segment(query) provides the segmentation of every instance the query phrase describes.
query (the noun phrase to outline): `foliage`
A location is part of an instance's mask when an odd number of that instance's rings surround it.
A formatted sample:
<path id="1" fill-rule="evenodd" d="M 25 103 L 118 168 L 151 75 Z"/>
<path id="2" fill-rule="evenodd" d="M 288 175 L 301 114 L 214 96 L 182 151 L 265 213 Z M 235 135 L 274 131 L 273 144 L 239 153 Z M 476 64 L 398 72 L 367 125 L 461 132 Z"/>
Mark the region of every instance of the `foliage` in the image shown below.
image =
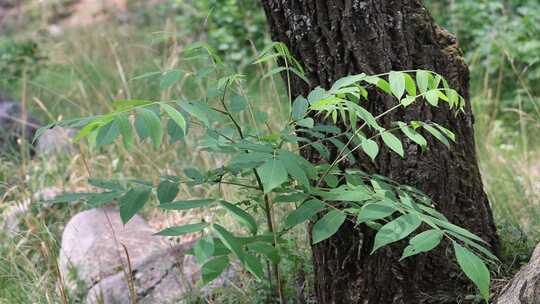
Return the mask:
<path id="1" fill-rule="evenodd" d="M 7 38 L 3 39 L 0 39 L 0 74 L 2 75 L 2 79 L 0 85 L 8 85 L 17 82 L 23 75 L 25 73 L 29 76 L 35 74 L 39 71 L 40 63 L 43 59 L 39 52 L 38 45 L 32 41 L 17 41 Z"/>
<path id="2" fill-rule="evenodd" d="M 150 10 L 147 4 L 141 1 L 130 1 L 130 9 L 137 17 L 138 21 L 151 23 L 155 20 L 164 20 L 168 18 L 173 21 L 181 32 L 177 35 L 197 35 L 199 40 L 203 39 L 218 51 L 227 61 L 242 65 L 248 64 L 254 52 L 253 48 L 258 49 L 262 48 L 267 41 L 266 30 L 266 21 L 259 1 L 231 0 L 211 0 L 197 1 L 168 0 L 153 6 Z"/>
<path id="3" fill-rule="evenodd" d="M 337 80 L 328 91 L 318 86 L 307 96 L 299 96 L 293 101 L 287 119 L 277 131 L 269 127 L 267 115 L 248 99 L 242 84 L 243 76 L 232 72 L 209 46 L 196 44 L 184 53 L 187 58 L 206 56 L 211 64 L 210 69 L 219 76 L 217 81 L 211 82 L 201 99 L 158 101 L 128 99 L 113 101 L 113 112 L 74 121 L 59 122 L 60 125 L 82 126 L 76 140 L 87 137 L 92 147 L 100 148 L 122 138 L 124 149 L 131 150 L 136 142 L 149 141 L 157 148 L 161 147 L 166 137 L 170 143 L 182 139 L 190 132 L 199 135 L 199 148 L 215 155 L 227 155 L 228 161 L 222 166 L 208 170 L 202 168 L 185 170 L 183 175 L 163 175 L 157 183 L 139 179 L 89 180 L 93 186 L 104 190 L 100 193 L 69 193 L 54 199 L 58 203 L 84 199 L 93 207 L 119 200 L 122 221 L 127 222 L 155 196 L 161 210 L 178 211 L 201 208 L 216 214 L 228 214 L 244 228 L 237 232 L 226 228 L 220 217 L 162 230 L 158 235 L 175 236 L 200 232 L 204 235 L 194 246 L 192 252 L 202 266 L 203 283 L 209 283 L 228 267 L 232 256 L 259 281 L 266 275 L 261 258 L 273 267 L 275 293 L 284 298 L 279 266 L 283 258 L 281 249 L 291 231 L 300 224 L 310 220 L 314 221 L 310 243 L 314 244 L 324 241 L 337 232 L 342 225 L 367 225 L 377 231 L 373 251 L 409 237 L 422 226 L 420 233 L 411 238 L 403 253 L 402 259 L 432 250 L 447 238 L 453 245 L 458 264 L 479 289 L 483 298 L 488 300 L 490 275 L 483 261 L 496 262 L 496 258 L 485 248 L 486 243 L 476 235 L 451 223 L 435 209 L 433 202 L 419 190 L 393 182 L 385 177 L 351 169 L 341 170 L 338 165 L 346 159 L 351 163 L 359 162 L 358 152 L 362 151 L 374 161 L 383 146 L 405 158 L 402 138 L 427 149 L 426 135 L 434 137 L 448 146 L 456 139 L 451 131 L 432 121 L 397 121 L 386 127 L 379 124 L 380 118 L 400 108 L 423 102 L 428 106 L 436 107 L 443 102 L 459 113 L 466 102 L 440 75 L 427 71 L 392 72 L 375 75 L 353 75 Z M 175 200 L 182 184 L 194 187 L 204 185 L 220 188 L 224 185 L 231 185 L 243 190 L 244 197 L 236 202 L 217 196 L 186 200 Z M 281 72 L 290 77 L 292 72 L 302 77 L 303 72 L 282 44 L 277 43 L 264 50 L 255 63 L 280 59 L 288 63 L 285 68 L 276 68 L 265 77 Z M 369 98 L 366 88 L 369 84 L 396 98 L 396 105 L 375 117 L 362 106 Z M 325 159 L 326 163 L 312 164 L 296 152 L 309 147 L 314 149 Z M 164 90 L 181 80 L 180 73 L 162 72 L 161 81 Z M 266 219 L 266 230 L 259 221 L 261 217 Z M 334 155 L 329 154 L 330 148 L 338 152 Z"/>
<path id="4" fill-rule="evenodd" d="M 496 105 L 496 111 L 501 111 L 508 107 L 516 109 L 520 108 L 526 112 L 540 114 L 540 90 L 532 84 L 540 82 L 540 15 L 540 3 L 535 0 L 512 0 L 508 1 L 494 0 L 471 1 L 465 0 L 453 1 L 427 1 L 430 6 L 431 10 L 442 25 L 456 34 L 461 45 L 465 51 L 475 79 L 474 85 L 489 90 L 493 98 L 500 100 L 500 105 Z M 522 105 L 518 104 L 519 99 L 523 100 Z"/>
<path id="5" fill-rule="evenodd" d="M 24 30 L 46 29 L 51 24 L 56 24 L 68 17 L 73 13 L 73 6 L 80 0 L 49 0 L 38 3 L 34 0 L 4 0 L 0 2 L 0 8 L 6 9 L 7 13 L 3 16 L 3 20 L 1 20 L 2 32 L 10 35 L 19 33 Z"/>

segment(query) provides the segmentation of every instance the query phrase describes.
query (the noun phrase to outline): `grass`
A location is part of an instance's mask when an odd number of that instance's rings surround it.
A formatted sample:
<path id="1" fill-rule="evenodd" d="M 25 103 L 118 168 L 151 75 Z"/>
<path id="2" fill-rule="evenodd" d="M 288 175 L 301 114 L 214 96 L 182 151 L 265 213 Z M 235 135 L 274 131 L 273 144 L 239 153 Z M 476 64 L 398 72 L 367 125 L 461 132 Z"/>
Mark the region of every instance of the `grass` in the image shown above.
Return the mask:
<path id="1" fill-rule="evenodd" d="M 161 174 L 173 174 L 196 164 L 212 168 L 224 160 L 210 158 L 204 152 L 192 149 L 189 145 L 167 144 L 157 151 L 146 143 L 129 152 L 118 146 L 109 151 L 90 155 L 88 145 L 80 144 L 80 152 L 72 157 L 38 158 L 20 163 L 15 160 L 0 159 L 0 211 L 22 202 L 31 202 L 29 211 L 21 215 L 22 221 L 19 233 L 13 239 L 0 234 L 0 303 L 62 303 L 62 278 L 56 272 L 56 257 L 63 225 L 82 206 L 42 206 L 33 194 L 40 189 L 54 187 L 63 191 L 80 191 L 87 188 L 86 178 L 139 177 L 156 181 Z M 39 76 L 28 80 L 24 94 L 19 87 L 14 94 L 28 96 L 27 103 L 33 113 L 45 121 L 90 115 L 107 111 L 112 99 L 137 98 L 164 100 L 177 97 L 192 98 L 205 89 L 196 83 L 185 81 L 180 86 L 161 92 L 157 81 L 151 78 L 134 80 L 135 76 L 151 72 L 180 68 L 188 72 L 197 68 L 197 62 L 179 62 L 178 54 L 190 37 L 179 39 L 174 35 L 162 35 L 176 31 L 170 23 L 164 24 L 162 34 L 151 34 L 155 29 L 141 29 L 132 25 L 109 22 L 90 27 L 68 29 L 60 38 L 38 38 L 49 60 Z M 517 128 L 508 118 L 493 117 L 489 108 L 498 102 L 482 89 L 474 89 L 474 103 L 479 161 L 487 193 L 491 201 L 503 244 L 504 267 L 500 271 L 501 284 L 527 260 L 534 246 L 540 239 L 540 165 L 536 165 L 540 157 L 540 145 L 530 134 L 537 132 L 540 118 L 520 111 L 510 111 L 519 123 Z M 249 96 L 267 108 L 272 117 L 279 117 L 286 105 L 279 94 L 281 82 L 249 83 L 253 93 Z M 224 291 L 218 303 L 256 303 L 264 300 L 264 286 L 246 278 L 245 286 Z M 290 280 L 295 279 L 295 275 L 309 259 L 308 242 L 290 243 L 286 248 L 295 253 L 285 264 Z M 201 214 L 166 214 L 153 210 L 144 214 L 156 229 L 177 224 Z M 183 198 L 194 198 L 208 193 L 208 188 L 181 188 Z M 219 195 L 234 197 L 238 195 L 233 188 L 224 187 Z M 68 301 L 77 301 L 75 296 Z"/>
<path id="2" fill-rule="evenodd" d="M 138 177 L 155 181 L 163 174 L 177 174 L 187 168 L 196 166 L 217 167 L 225 160 L 209 157 L 206 152 L 193 149 L 190 145 L 165 143 L 160 149 L 155 149 L 148 143 L 142 143 L 129 153 L 119 145 L 97 153 L 90 153 L 88 145 L 79 143 L 80 152 L 70 157 L 39 157 L 23 162 L 14 157 L 9 160 L 0 160 L 1 171 L 0 212 L 22 202 L 29 202 L 32 209 L 21 215 L 20 232 L 13 238 L 0 235 L 0 253 L 3 257 L 0 261 L 0 301 L 14 301 L 22 303 L 62 303 L 63 296 L 60 288 L 62 280 L 56 271 L 56 257 L 53 253 L 58 253 L 62 228 L 69 218 L 84 207 L 80 206 L 47 206 L 33 196 L 40 189 L 52 187 L 67 192 L 90 190 L 86 182 L 89 177 L 95 178 Z M 178 55 L 184 45 L 173 36 L 163 38 L 163 34 L 156 34 L 149 29 L 143 33 L 135 26 L 106 23 L 90 29 L 79 28 L 68 30 L 60 39 L 48 38 L 39 42 L 46 52 L 47 64 L 38 76 L 30 79 L 13 93 L 20 96 L 27 96 L 32 113 L 44 121 L 88 116 L 108 111 L 111 107 L 110 101 L 115 99 L 136 98 L 155 100 L 165 100 L 178 97 L 193 98 L 203 92 L 204 87 L 195 82 L 184 81 L 172 89 L 161 91 L 156 78 L 132 79 L 146 73 L 180 68 L 188 73 L 200 66 L 200 62 L 178 62 Z M 251 280 L 246 276 L 242 286 L 223 291 L 222 295 L 216 295 L 215 303 L 257 303 L 267 298 L 262 291 L 268 289 L 262 284 Z M 170 214 L 153 208 L 145 212 L 145 217 L 156 230 L 185 223 L 191 219 L 220 215 L 207 215 L 190 212 Z M 267 86 L 275 87 L 281 83 L 266 82 L 262 84 L 253 83 L 249 85 L 258 93 L 249 96 L 254 102 L 275 105 L 268 111 L 269 115 L 279 116 L 284 106 L 279 101 L 284 99 Z M 307 257 L 307 242 L 302 245 L 290 244 L 290 250 L 295 252 L 288 268 L 299 267 Z M 180 192 L 182 200 L 209 196 L 209 189 L 183 187 Z M 220 189 L 220 196 L 231 199 L 238 195 L 233 188 L 225 186 Z M 72 294 L 69 302 L 83 300 Z M 165 26 L 162 32 L 169 33 L 175 30 Z M 262 90 L 275 93 L 263 95 Z"/>

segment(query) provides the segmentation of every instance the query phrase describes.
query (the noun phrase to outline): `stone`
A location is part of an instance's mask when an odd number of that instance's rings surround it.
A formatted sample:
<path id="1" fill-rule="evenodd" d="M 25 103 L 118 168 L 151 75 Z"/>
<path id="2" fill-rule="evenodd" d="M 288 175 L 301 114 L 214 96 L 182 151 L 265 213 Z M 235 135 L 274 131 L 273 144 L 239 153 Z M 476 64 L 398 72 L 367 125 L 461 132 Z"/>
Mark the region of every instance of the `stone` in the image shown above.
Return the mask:
<path id="1" fill-rule="evenodd" d="M 192 303 L 188 300 L 198 296 L 208 296 L 214 288 L 224 285 L 235 276 L 231 267 L 223 275 L 201 290 L 197 288 L 196 283 L 201 277 L 200 270 L 193 256 L 185 256 L 185 252 L 192 244 L 183 244 L 171 249 L 151 256 L 137 263 L 132 266 L 132 278 L 128 279 L 127 273 L 121 272 L 105 279 L 96 285 L 89 291 L 85 303 L 90 304 L 110 303 L 119 304 L 131 304 L 132 293 L 136 296 L 135 303 L 144 304 L 179 304 Z"/>
<path id="2" fill-rule="evenodd" d="M 52 128 L 45 130 L 37 140 L 37 143 L 35 148 L 37 153 L 42 154 L 49 154 L 54 153 L 58 154 L 63 153 L 72 153 L 74 150 L 71 140 L 77 133 L 77 131 L 73 129 L 60 127 L 61 126 L 56 126 Z"/>
<path id="3" fill-rule="evenodd" d="M 494 303 L 497 304 L 540 304 L 540 244 L 538 244 L 531 258 L 530 262 L 521 269 L 514 277 L 502 290 Z"/>
<path id="4" fill-rule="evenodd" d="M 132 263 L 138 263 L 154 253 L 164 251 L 168 246 L 164 239 L 154 235 L 155 231 L 149 227 L 142 217 L 136 216 L 124 226 L 121 222 L 119 212 L 114 207 L 107 207 L 84 211 L 74 216 L 68 223 L 63 232 L 59 264 L 61 273 L 67 282 L 70 289 L 75 289 L 78 281 L 88 288 L 97 284 L 102 280 L 123 270 L 127 269 L 127 264 L 126 250 Z"/>
<path id="5" fill-rule="evenodd" d="M 39 122 L 30 116 L 24 117 L 21 104 L 5 96 L 0 93 L 0 153 L 10 153 L 19 151 L 18 144 L 21 140 L 25 140 L 27 143 L 31 143 L 34 135 L 36 131 L 40 126 Z"/>
<path id="6" fill-rule="evenodd" d="M 21 202 L 17 202 L 4 210 L 1 215 L 2 221 L 2 225 L 0 225 L 4 232 L 7 236 L 12 237 L 16 235 L 20 232 L 19 227 L 21 223 L 21 217 L 28 212 L 28 208 L 30 204 L 30 200 L 26 200 Z"/>
<path id="7" fill-rule="evenodd" d="M 187 242 L 172 246 L 164 238 L 153 235 L 155 231 L 139 216 L 135 216 L 125 227 L 121 222 L 119 212 L 113 206 L 80 212 L 70 220 L 63 233 L 59 264 L 62 276 L 71 292 L 82 291 L 86 293 L 84 304 L 132 304 L 132 294 L 136 303 L 143 304 L 192 303 L 187 301 L 193 296 L 209 296 L 214 288 L 225 285 L 236 277 L 232 266 L 217 279 L 203 288 L 198 288 L 197 284 L 201 277 L 201 272 L 194 257 L 184 254 L 195 242 Z"/>
<path id="8" fill-rule="evenodd" d="M 55 197 L 63 192 L 61 188 L 55 187 L 45 187 L 35 192 L 32 198 L 32 200 L 28 198 L 22 201 L 10 202 L 0 215 L 0 227 L 7 236 L 13 237 L 20 233 L 19 227 L 28 211 L 32 202 L 38 202 L 42 203 L 54 199 Z"/>

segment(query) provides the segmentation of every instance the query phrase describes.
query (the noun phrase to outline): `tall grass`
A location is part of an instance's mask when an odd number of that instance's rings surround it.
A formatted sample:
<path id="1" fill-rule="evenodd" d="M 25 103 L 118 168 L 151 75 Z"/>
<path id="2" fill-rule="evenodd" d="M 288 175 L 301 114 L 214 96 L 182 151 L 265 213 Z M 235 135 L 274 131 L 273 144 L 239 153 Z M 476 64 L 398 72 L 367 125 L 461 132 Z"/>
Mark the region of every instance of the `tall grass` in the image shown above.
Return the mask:
<path id="1" fill-rule="evenodd" d="M 24 166 L 0 158 L 0 165 L 5 168 L 0 174 L 0 212 L 23 202 L 30 208 L 21 216 L 20 230 L 15 237 L 0 236 L 0 289 L 0 303 L 61 303 L 64 296 L 60 287 L 63 280 L 55 270 L 62 228 L 73 214 L 81 210 L 84 206 L 48 206 L 33 195 L 41 189 L 52 187 L 62 192 L 75 192 L 93 190 L 86 183 L 87 178 L 140 178 L 157 182 L 162 174 L 179 175 L 185 168 L 196 167 L 217 168 L 226 160 L 210 156 L 205 151 L 193 148 L 193 139 L 187 138 L 184 143 L 165 143 L 157 150 L 147 142 L 142 142 L 128 152 L 120 144 L 98 153 L 85 143 L 76 143 L 78 152 L 67 156 L 38 156 Z M 205 65 L 199 61 L 180 61 L 180 53 L 192 40 L 188 37 L 178 38 L 172 25 L 167 22 L 159 32 L 111 22 L 88 28 L 67 29 L 62 37 L 45 39 L 39 42 L 49 62 L 38 77 L 29 79 L 19 86 L 25 90 L 16 94 L 28 96 L 27 102 L 33 115 L 39 116 L 43 122 L 96 115 L 110 110 L 112 100 L 133 98 L 155 100 L 190 99 L 207 94 L 204 83 L 192 80 L 197 70 Z M 251 90 L 245 94 L 254 104 L 272 105 L 265 108 L 269 117 L 281 118 L 286 108 L 279 81 L 253 82 L 245 76 L 246 86 Z M 144 215 L 156 230 L 185 223 L 196 218 L 227 215 L 204 214 L 189 212 L 170 214 L 153 208 Z M 246 278 L 244 286 L 225 291 L 217 303 L 255 303 L 267 288 Z M 232 201 L 238 194 L 234 188 L 225 185 L 216 190 L 202 187 L 189 188 L 183 184 L 179 195 L 183 200 L 210 196 L 210 192 Z M 164 72 L 173 69 L 182 69 L 185 79 L 172 88 L 162 91 L 157 77 L 138 78 L 137 76 L 153 72 Z M 291 269 L 304 260 L 308 242 L 288 245 L 296 262 L 288 262 Z M 265 67 L 249 72 L 264 75 Z M 67 295 L 71 301 L 80 300 L 76 295 Z M 269 127 L 279 123 L 279 119 L 272 119 Z M 231 228 L 235 225 L 231 219 Z"/>
<path id="2" fill-rule="evenodd" d="M 472 102 L 476 123 L 475 127 L 480 167 L 484 183 L 484 188 L 488 195 L 494 214 L 502 245 L 502 266 L 498 275 L 500 282 L 498 288 L 502 286 L 522 265 L 528 261 L 533 250 L 540 240 L 540 138 L 534 135 L 540 131 L 540 113 L 523 111 L 524 104 L 529 103 L 528 108 L 535 108 L 537 101 L 529 95 L 522 93 L 531 91 L 527 84 L 519 81 L 519 74 L 505 76 L 513 77 L 520 87 L 520 91 L 515 92 L 515 101 L 509 103 L 519 105 L 515 108 L 503 107 L 499 92 L 503 87 L 485 85 L 491 82 L 487 73 L 482 80 L 477 82 Z"/>

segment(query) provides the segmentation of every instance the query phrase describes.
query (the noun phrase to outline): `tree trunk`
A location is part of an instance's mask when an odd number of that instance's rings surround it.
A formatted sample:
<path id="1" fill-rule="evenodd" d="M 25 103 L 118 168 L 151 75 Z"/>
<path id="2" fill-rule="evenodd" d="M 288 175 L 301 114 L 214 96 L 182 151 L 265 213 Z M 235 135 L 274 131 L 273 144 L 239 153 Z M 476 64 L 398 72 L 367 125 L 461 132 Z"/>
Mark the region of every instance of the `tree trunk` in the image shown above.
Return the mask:
<path id="1" fill-rule="evenodd" d="M 370 74 L 399 70 L 424 69 L 442 74 L 457 91 L 468 100 L 468 70 L 454 36 L 437 25 L 419 0 L 262 0 L 273 40 L 284 42 L 295 56 L 304 66 L 310 87 L 297 78 L 292 82 L 292 96 L 305 95 L 316 86 L 329 88 L 334 81 L 344 76 L 363 72 Z M 374 232 L 366 227 L 361 227 L 360 232 L 348 223 L 332 238 L 313 247 L 317 299 L 320 304 L 341 303 L 385 304 L 394 303 L 456 303 L 467 294 L 467 282 L 450 257 L 448 244 L 443 244 L 436 251 L 398 262 L 404 242 L 380 250 L 371 256 Z M 366 160 L 365 156 L 357 155 L 358 159 L 364 159 L 360 168 L 384 175 L 401 183 L 417 187 L 429 195 L 438 207 L 452 222 L 468 229 L 489 242 L 494 252 L 498 251 L 499 243 L 489 203 L 483 189 L 476 158 L 471 107 L 467 104 L 465 113 L 456 116 L 446 105 L 433 108 L 419 103 L 385 117 L 382 124 L 388 126 L 391 121 L 408 121 L 413 120 L 434 121 L 454 131 L 458 142 L 448 148 L 426 135 L 430 149 L 424 153 L 413 143 L 404 138 L 405 160 L 388 151 L 381 151 L 375 163 Z M 369 110 L 375 114 L 381 113 L 397 102 L 393 98 L 374 90 L 370 90 Z M 302 154 L 315 163 L 320 158 L 315 151 L 303 150 Z M 340 168 L 347 168 L 350 164 L 343 163 Z"/>

